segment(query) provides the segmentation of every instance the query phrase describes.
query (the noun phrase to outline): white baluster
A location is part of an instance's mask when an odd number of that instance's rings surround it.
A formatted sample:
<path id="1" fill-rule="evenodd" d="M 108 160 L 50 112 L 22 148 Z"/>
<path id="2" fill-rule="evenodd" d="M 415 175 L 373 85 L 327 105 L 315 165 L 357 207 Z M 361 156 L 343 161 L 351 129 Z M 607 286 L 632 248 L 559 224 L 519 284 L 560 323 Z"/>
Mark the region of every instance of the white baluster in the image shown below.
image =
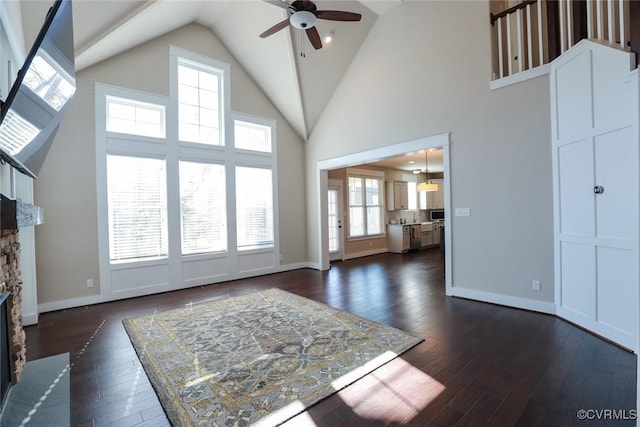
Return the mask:
<path id="1" fill-rule="evenodd" d="M 532 40 L 531 19 L 531 11 L 530 4 L 527 4 L 526 8 L 527 28 L 527 36 L 528 58 L 528 64 L 527 69 L 533 68 Z"/>
<path id="2" fill-rule="evenodd" d="M 524 63 L 522 52 L 523 41 L 522 38 L 523 31 L 522 30 L 522 9 L 518 9 L 516 12 L 517 24 L 517 44 L 518 66 L 518 71 L 521 72 L 523 71 L 523 61 Z"/>
<path id="3" fill-rule="evenodd" d="M 619 0 L 618 4 L 619 10 L 619 20 L 620 26 L 619 30 L 620 40 L 620 44 L 623 49 L 626 47 L 625 32 L 625 12 L 624 10 L 625 6 L 624 1 L 620 0 Z"/>
<path id="4" fill-rule="evenodd" d="M 614 26 L 614 9 L 613 0 L 608 0 L 607 15 L 608 13 L 608 34 L 609 42 L 610 44 L 614 44 L 615 40 L 614 33 L 615 35 Z"/>
<path id="5" fill-rule="evenodd" d="M 587 18 L 587 38 L 592 40 L 593 36 L 592 7 L 592 0 L 586 0 Z"/>
<path id="6" fill-rule="evenodd" d="M 544 60 L 544 51 L 542 18 L 542 5 L 541 7 L 542 0 L 537 0 L 537 8 L 538 14 L 537 18 L 538 22 L 538 40 L 539 60 L 539 64 L 543 66 Z"/>
<path id="7" fill-rule="evenodd" d="M 596 38 L 601 41 L 604 37 L 603 36 L 603 20 L 604 22 L 603 15 L 602 4 L 601 0 L 596 0 L 596 23 L 597 33 Z"/>
<path id="8" fill-rule="evenodd" d="M 500 78 L 504 78 L 503 57 L 502 32 L 502 19 L 501 17 L 496 20 L 498 35 L 498 47 L 499 69 L 499 74 Z"/>
<path id="9" fill-rule="evenodd" d="M 512 58 L 511 35 L 511 22 L 510 15 L 509 13 L 506 17 L 506 22 L 507 44 L 507 51 L 508 59 L 507 63 L 508 67 L 508 75 L 512 75 Z"/>
<path id="10" fill-rule="evenodd" d="M 568 43 L 567 47 L 568 49 L 572 47 L 574 43 L 573 42 L 573 35 L 572 14 L 572 2 L 573 1 L 569 0 L 566 2 L 567 14 L 567 37 Z"/>
<path id="11" fill-rule="evenodd" d="M 564 12 L 565 8 L 564 8 L 562 0 L 559 0 L 558 4 L 559 10 L 560 35 L 560 52 L 564 54 L 565 48 L 565 33 L 566 27 L 565 23 Z"/>

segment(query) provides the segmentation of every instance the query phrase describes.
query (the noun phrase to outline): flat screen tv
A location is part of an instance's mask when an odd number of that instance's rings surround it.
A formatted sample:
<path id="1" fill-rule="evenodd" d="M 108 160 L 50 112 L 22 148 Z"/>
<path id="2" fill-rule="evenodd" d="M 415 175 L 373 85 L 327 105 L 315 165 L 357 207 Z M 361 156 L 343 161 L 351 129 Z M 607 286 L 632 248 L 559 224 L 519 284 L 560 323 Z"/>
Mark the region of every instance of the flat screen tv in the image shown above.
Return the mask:
<path id="1" fill-rule="evenodd" d="M 0 111 L 0 161 L 7 163 L 26 175 L 37 178 L 66 108 L 75 91 L 75 73 L 72 10 L 71 0 L 57 0 L 49 10 L 44 23 L 22 66 Z"/>

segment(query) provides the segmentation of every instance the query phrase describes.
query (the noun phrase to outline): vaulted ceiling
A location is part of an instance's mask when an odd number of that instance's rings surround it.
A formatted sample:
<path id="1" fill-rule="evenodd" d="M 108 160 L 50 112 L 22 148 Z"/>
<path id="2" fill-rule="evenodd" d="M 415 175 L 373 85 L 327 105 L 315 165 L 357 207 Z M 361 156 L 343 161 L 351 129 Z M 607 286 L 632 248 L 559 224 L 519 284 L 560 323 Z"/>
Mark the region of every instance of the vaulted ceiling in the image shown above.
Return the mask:
<path id="1" fill-rule="evenodd" d="M 302 35 L 302 31 L 290 26 L 265 39 L 260 38 L 259 34 L 288 16 L 287 10 L 259 0 L 211 0 L 207 1 L 151 0 L 73 0 L 76 65 L 78 71 L 188 24 L 195 23 L 208 27 L 252 77 L 301 137 L 306 140 L 341 79 L 378 17 L 390 10 L 402 0 L 372 0 L 350 1 L 316 0 L 318 10 L 344 10 L 362 14 L 361 22 L 341 22 L 320 20 L 315 24 L 321 36 L 332 31 L 335 41 L 316 51 Z M 54 1 L 21 1 L 21 13 L 26 47 L 30 46 L 42 23 L 47 10 Z"/>

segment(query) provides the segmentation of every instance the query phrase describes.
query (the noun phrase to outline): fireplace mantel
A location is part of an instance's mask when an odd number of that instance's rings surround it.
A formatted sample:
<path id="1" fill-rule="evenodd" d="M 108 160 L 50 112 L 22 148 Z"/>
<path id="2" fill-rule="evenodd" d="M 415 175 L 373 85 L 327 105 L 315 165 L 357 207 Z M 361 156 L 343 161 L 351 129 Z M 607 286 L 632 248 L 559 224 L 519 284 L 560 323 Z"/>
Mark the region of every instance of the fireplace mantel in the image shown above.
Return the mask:
<path id="1" fill-rule="evenodd" d="M 0 230 L 14 230 L 26 227 L 38 225 L 44 223 L 44 216 L 42 207 L 23 202 L 19 200 L 10 199 L 0 193 Z"/>

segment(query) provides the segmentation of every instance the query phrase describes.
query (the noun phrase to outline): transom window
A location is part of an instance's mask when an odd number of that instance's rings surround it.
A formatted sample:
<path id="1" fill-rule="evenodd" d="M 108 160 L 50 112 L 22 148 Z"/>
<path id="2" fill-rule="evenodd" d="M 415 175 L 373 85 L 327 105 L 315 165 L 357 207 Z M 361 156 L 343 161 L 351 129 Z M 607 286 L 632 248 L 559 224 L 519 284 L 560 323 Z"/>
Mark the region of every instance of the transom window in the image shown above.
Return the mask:
<path id="1" fill-rule="evenodd" d="M 271 152 L 271 129 L 270 127 L 244 121 L 234 120 L 235 148 L 250 150 L 265 152 Z"/>
<path id="2" fill-rule="evenodd" d="M 165 106 L 129 99 L 111 96 L 106 97 L 107 106 L 106 131 L 126 134 L 159 138 L 165 138 Z"/>

